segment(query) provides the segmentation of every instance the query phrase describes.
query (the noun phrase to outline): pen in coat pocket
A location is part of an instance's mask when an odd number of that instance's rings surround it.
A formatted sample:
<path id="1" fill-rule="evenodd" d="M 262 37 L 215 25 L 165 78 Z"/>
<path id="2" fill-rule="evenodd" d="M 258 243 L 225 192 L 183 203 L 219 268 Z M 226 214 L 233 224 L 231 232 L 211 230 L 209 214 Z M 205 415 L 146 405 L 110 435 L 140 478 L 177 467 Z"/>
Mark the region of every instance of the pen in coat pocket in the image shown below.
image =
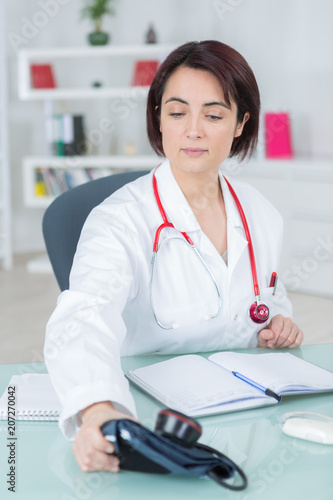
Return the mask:
<path id="1" fill-rule="evenodd" d="M 238 372 L 234 371 L 232 371 L 233 375 L 243 381 L 263 392 L 268 396 L 275 398 L 278 402 L 281 400 L 280 396 L 270 389 L 263 386 L 255 382 L 243 375 Z"/>
<path id="2" fill-rule="evenodd" d="M 271 276 L 271 278 L 269 286 L 271 288 L 273 288 L 273 292 L 272 295 L 275 295 L 278 279 L 277 273 L 275 272 L 273 272 Z"/>

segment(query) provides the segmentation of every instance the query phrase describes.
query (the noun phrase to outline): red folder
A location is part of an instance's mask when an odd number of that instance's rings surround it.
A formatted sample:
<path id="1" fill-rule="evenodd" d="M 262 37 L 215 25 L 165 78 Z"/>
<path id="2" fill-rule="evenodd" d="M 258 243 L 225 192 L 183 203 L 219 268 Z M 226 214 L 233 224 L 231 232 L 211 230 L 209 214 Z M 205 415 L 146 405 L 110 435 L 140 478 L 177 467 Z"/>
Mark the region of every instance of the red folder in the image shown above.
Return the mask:
<path id="1" fill-rule="evenodd" d="M 54 75 L 52 66 L 49 64 L 31 64 L 30 68 L 31 74 L 31 80 L 33 88 L 38 89 L 54 88 L 56 87 Z"/>
<path id="2" fill-rule="evenodd" d="M 291 140 L 290 119 L 288 113 L 265 113 L 265 133 L 266 155 L 267 158 L 282 158 L 287 159 L 293 157 L 292 145 Z"/>
<path id="3" fill-rule="evenodd" d="M 150 86 L 155 76 L 158 67 L 159 61 L 155 60 L 144 60 L 140 61 L 137 61 L 135 65 L 132 82 L 132 86 Z"/>

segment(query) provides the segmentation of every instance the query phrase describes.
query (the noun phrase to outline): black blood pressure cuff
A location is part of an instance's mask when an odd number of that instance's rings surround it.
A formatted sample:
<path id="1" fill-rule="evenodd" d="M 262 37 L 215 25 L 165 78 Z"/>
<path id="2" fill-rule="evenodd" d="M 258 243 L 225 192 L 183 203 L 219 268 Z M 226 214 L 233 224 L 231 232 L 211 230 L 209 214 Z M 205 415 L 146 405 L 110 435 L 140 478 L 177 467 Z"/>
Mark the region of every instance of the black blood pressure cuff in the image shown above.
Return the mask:
<path id="1" fill-rule="evenodd" d="M 171 474 L 186 475 L 198 477 L 209 477 L 229 489 L 238 490 L 244 489 L 247 485 L 247 478 L 241 469 L 225 455 L 207 446 L 197 443 L 190 445 L 180 440 L 154 432 L 132 420 L 123 419 L 121 420 L 112 420 L 104 424 L 101 429 L 107 440 L 113 444 L 115 449 L 115 455 L 119 457 L 120 463 L 120 469 L 131 471 L 159 474 Z"/>

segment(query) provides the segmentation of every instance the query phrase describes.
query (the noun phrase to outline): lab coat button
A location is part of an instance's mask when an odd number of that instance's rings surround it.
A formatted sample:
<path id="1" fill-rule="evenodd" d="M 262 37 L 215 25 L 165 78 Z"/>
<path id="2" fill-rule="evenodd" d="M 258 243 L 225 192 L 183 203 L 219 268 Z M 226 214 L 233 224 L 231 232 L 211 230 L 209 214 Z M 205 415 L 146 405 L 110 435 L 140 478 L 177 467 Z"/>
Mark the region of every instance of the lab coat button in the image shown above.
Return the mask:
<path id="1" fill-rule="evenodd" d="M 234 317 L 235 322 L 238 318 L 238 315 L 236 314 Z"/>

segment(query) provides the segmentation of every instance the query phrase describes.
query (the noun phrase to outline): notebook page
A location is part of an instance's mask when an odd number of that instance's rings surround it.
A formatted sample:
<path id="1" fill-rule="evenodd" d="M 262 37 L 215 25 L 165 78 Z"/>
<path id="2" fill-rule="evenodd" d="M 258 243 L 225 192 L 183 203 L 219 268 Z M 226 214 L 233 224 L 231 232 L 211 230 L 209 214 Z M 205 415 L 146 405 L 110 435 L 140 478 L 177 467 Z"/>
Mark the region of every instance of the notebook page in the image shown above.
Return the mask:
<path id="1" fill-rule="evenodd" d="M 61 408 L 59 400 L 52 385 L 50 378 L 48 374 L 25 374 L 23 375 L 14 375 L 10 380 L 7 387 L 0 399 L 0 418 L 6 418 L 8 409 L 8 387 L 15 387 L 15 392 L 13 392 L 15 399 L 15 404 L 10 408 L 15 408 L 15 418 L 34 417 L 41 418 L 51 416 L 55 417 L 59 415 Z"/>
<path id="2" fill-rule="evenodd" d="M 253 398 L 262 400 L 271 399 L 261 394 L 255 389 L 243 383 L 227 371 L 211 363 L 201 356 L 193 355 L 184 355 L 128 372 L 127 377 L 144 390 L 168 406 L 186 413 L 192 413 L 205 408 L 209 408 L 221 404 Z"/>
<path id="3" fill-rule="evenodd" d="M 229 352 L 223 352 L 210 355 L 209 360 L 225 368 L 230 371 L 236 371 L 252 380 L 280 394 L 282 393 L 302 391 L 318 391 L 333 390 L 333 373 L 323 369 L 313 364 L 303 360 L 290 353 L 245 354 Z"/>

